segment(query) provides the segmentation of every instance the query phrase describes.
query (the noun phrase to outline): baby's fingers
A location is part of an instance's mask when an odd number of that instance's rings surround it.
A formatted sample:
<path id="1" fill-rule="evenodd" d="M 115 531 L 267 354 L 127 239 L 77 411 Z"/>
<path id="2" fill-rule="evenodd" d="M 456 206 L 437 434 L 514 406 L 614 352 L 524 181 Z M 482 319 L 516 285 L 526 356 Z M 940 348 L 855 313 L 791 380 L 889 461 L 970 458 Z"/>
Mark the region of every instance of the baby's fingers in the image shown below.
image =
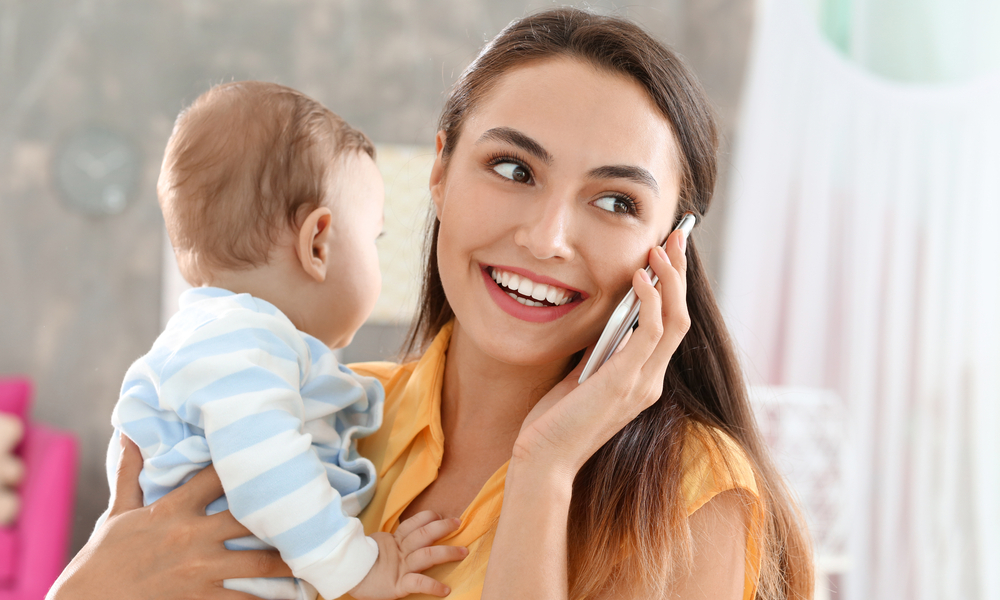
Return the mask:
<path id="1" fill-rule="evenodd" d="M 458 529 L 461 524 L 461 520 L 456 518 L 450 518 L 433 521 L 417 529 L 402 539 L 400 546 L 404 553 L 409 554 L 421 548 L 432 545 L 433 543 Z"/>
<path id="2" fill-rule="evenodd" d="M 418 529 L 432 522 L 441 519 L 438 514 L 429 510 L 425 510 L 401 522 L 395 533 L 396 538 L 402 540 Z"/>
<path id="3" fill-rule="evenodd" d="M 410 554 L 406 560 L 407 569 L 411 572 L 418 573 L 422 572 L 434 566 L 445 563 L 459 561 L 463 559 L 468 555 L 468 551 L 465 547 L 444 545 L 435 545 L 421 548 Z"/>
<path id="4" fill-rule="evenodd" d="M 411 573 L 404 575 L 401 581 L 402 590 L 407 594 L 423 594 L 440 597 L 444 597 L 450 594 L 450 588 L 439 582 L 427 576 L 416 573 Z"/>

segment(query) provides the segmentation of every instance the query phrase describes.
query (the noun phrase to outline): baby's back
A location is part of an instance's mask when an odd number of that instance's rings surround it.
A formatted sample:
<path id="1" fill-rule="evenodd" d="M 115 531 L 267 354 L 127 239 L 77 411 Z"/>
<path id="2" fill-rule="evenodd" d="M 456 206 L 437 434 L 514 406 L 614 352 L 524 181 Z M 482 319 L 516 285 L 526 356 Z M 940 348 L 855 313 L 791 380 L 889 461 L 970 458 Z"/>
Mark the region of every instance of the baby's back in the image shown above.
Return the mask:
<path id="1" fill-rule="evenodd" d="M 383 392 L 377 380 L 359 376 L 339 364 L 331 351 L 317 339 L 297 330 L 288 318 L 269 303 L 246 294 L 237 294 L 216 288 L 197 288 L 182 295 L 180 309 L 149 351 L 129 368 L 112 419 L 115 431 L 108 453 L 108 481 L 114 485 L 122 432 L 139 446 L 145 462 L 140 478 L 145 503 L 149 505 L 213 462 L 227 494 L 207 507 L 208 515 L 227 509 L 261 539 L 245 538 L 228 545 L 235 550 L 277 545 L 285 557 L 320 552 L 325 542 L 296 532 L 316 520 L 327 531 L 354 528 L 362 539 L 364 533 L 351 517 L 357 515 L 373 496 L 376 473 L 371 462 L 357 455 L 355 439 L 373 433 L 381 423 Z"/>

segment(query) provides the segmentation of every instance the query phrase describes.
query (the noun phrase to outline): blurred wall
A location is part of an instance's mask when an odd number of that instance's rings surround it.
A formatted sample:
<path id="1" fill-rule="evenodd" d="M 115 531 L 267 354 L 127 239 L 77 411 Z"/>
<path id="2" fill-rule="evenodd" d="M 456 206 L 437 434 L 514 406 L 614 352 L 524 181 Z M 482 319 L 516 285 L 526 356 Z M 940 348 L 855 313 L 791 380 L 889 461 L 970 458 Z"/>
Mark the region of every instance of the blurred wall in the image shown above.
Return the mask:
<path id="1" fill-rule="evenodd" d="M 215 82 L 253 78 L 294 86 L 320 100 L 381 143 L 431 144 L 443 95 L 483 42 L 524 12 L 553 5 L 549 2 L 468 0 L 288 0 L 79 0 L 2 0 L 0 10 L 0 375 L 22 373 L 38 384 L 33 417 L 76 432 L 83 446 L 73 551 L 81 547 L 108 498 L 103 459 L 110 430 L 109 419 L 126 367 L 149 347 L 159 331 L 163 234 L 154 188 L 163 148 L 177 112 Z M 640 0 L 617 12 L 635 20 L 688 58 L 716 103 L 728 137 L 733 130 L 752 16 L 750 0 Z M 348 359 L 372 358 L 396 345 L 398 330 L 374 327 L 362 332 L 346 354 Z M 713 269 L 724 207 L 717 204 L 700 237 Z M 615 9 L 611 2 L 584 3 L 604 13 Z M 729 164 L 724 142 L 723 173 Z"/>

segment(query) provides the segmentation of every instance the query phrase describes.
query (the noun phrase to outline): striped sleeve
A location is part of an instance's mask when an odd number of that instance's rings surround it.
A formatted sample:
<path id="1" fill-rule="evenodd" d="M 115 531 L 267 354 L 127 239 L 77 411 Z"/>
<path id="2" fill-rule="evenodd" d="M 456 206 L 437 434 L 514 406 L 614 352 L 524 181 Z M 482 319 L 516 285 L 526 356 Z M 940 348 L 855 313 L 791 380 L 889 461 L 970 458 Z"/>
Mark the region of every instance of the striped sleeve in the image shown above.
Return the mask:
<path id="1" fill-rule="evenodd" d="M 171 402 L 171 408 L 187 422 L 203 430 L 212 459 L 223 486 L 232 514 L 260 539 L 276 547 L 295 575 L 314 585 L 326 597 L 336 597 L 350 590 L 367 574 L 378 555 L 375 542 L 365 537 L 360 522 L 343 514 L 340 496 L 327 479 L 326 469 L 312 446 L 312 436 L 303 433 L 304 405 L 300 390 L 303 365 L 308 365 L 308 350 L 295 328 L 269 315 L 241 311 L 238 319 L 220 318 L 198 328 L 164 365 L 160 374 L 161 402 Z"/>

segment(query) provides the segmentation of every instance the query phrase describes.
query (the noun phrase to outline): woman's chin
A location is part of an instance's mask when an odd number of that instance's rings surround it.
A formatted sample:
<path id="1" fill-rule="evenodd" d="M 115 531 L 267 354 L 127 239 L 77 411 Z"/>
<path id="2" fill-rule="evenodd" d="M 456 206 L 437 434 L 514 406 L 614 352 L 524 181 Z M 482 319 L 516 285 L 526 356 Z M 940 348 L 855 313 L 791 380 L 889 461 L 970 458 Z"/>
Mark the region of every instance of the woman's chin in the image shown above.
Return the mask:
<path id="1" fill-rule="evenodd" d="M 456 335 L 464 336 L 470 344 L 491 359 L 506 365 L 529 368 L 539 368 L 550 366 L 562 369 L 571 358 L 586 347 L 585 342 L 572 342 L 576 335 L 554 336 L 549 332 L 542 332 L 536 327 L 512 325 L 501 328 L 477 319 L 475 323 L 467 323 L 465 327 L 460 317 L 456 326 Z"/>

